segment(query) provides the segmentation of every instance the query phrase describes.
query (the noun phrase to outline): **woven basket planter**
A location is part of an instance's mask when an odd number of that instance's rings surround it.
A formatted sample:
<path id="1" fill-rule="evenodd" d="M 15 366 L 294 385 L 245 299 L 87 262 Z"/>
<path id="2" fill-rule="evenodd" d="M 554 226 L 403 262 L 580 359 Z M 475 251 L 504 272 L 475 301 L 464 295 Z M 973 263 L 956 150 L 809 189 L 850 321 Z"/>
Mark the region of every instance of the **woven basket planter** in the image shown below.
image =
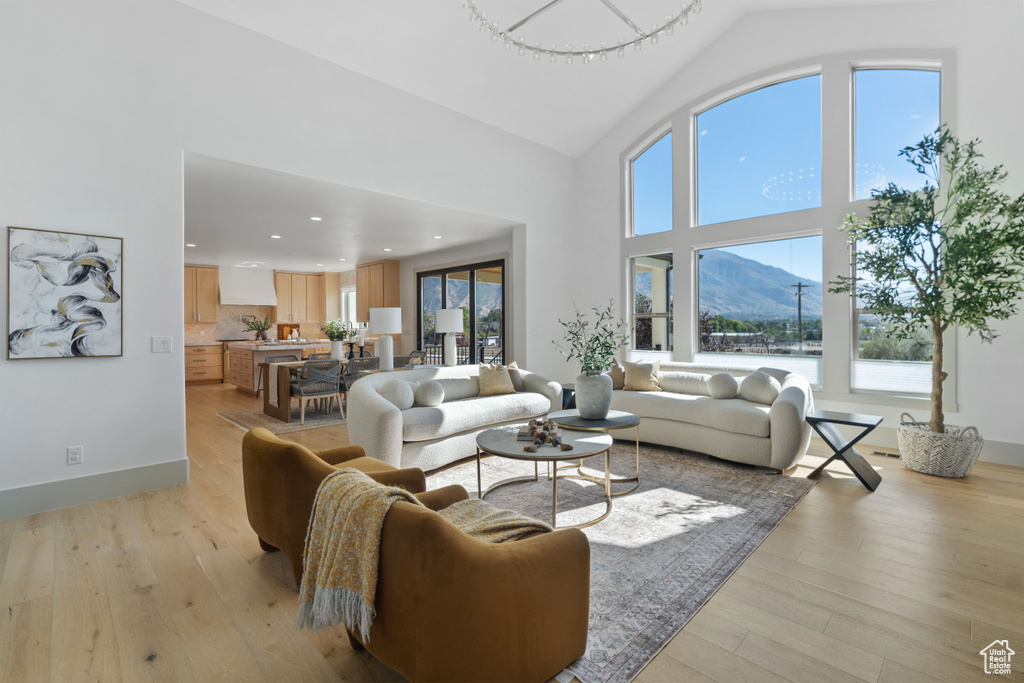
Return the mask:
<path id="1" fill-rule="evenodd" d="M 974 426 L 962 427 L 947 424 L 945 434 L 930 432 L 929 422 L 916 422 L 908 413 L 902 413 L 898 430 L 898 443 L 901 456 L 907 467 L 916 471 L 931 475 L 952 478 L 964 477 L 970 472 L 980 455 L 984 442 L 978 430 Z"/>

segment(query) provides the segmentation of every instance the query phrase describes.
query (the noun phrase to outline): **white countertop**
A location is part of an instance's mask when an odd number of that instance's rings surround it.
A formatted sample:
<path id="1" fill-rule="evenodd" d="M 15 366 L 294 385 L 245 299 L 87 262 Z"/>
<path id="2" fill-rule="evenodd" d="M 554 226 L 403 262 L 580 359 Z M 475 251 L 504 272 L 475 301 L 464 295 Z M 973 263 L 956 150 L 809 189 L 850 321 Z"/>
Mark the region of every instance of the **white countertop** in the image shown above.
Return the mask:
<path id="1" fill-rule="evenodd" d="M 290 350 L 299 350 L 311 348 L 330 348 L 330 343 L 328 339 L 321 341 L 309 341 L 304 343 L 292 342 L 273 343 L 255 342 L 237 342 L 228 344 L 229 350 L 234 349 L 258 352 L 267 351 Z"/>
<path id="2" fill-rule="evenodd" d="M 207 342 L 185 342 L 183 346 L 220 346 L 223 342 L 213 341 Z"/>

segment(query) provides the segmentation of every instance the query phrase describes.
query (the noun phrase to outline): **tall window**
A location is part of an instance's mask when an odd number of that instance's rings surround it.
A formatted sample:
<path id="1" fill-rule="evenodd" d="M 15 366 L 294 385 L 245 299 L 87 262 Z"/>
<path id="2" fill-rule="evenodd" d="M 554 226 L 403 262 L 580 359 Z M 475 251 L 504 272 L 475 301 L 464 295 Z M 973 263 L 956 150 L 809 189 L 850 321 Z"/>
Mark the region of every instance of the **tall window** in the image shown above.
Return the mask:
<path id="1" fill-rule="evenodd" d="M 472 364 L 480 362 L 505 362 L 505 342 L 504 261 L 499 261 L 458 267 L 418 274 L 419 321 L 418 348 L 427 352 L 427 363 L 441 363 L 443 335 L 435 330 L 435 312 L 442 308 L 449 309 L 455 308 L 463 310 L 463 330 L 452 334 L 457 335 L 457 355 L 459 364 Z"/>
<path id="2" fill-rule="evenodd" d="M 925 134 L 934 132 L 940 124 L 940 75 L 938 71 L 903 69 L 862 69 L 854 71 L 855 100 L 855 187 L 854 196 L 857 200 L 870 198 L 872 191 L 882 189 L 892 182 L 907 190 L 917 190 L 923 186 L 923 177 L 898 154 L 902 148 L 918 143 Z"/>
<path id="3" fill-rule="evenodd" d="M 637 157 L 632 160 L 632 189 L 633 235 L 644 235 L 673 230 L 672 173 L 672 136 L 670 131 L 648 147 Z"/>
<path id="4" fill-rule="evenodd" d="M 915 69 L 863 69 L 855 71 L 855 200 L 870 198 L 872 191 L 881 189 L 891 183 L 908 190 L 923 188 L 925 177 L 898 154 L 901 149 L 915 144 L 940 125 L 940 72 Z M 854 309 L 853 357 L 851 363 L 851 389 L 889 393 L 924 394 L 931 390 L 930 366 L 932 342 L 930 330 L 920 330 L 910 338 L 896 339 L 887 326 L 857 299 Z M 857 273 L 862 278 L 869 277 L 864 273 Z"/>
<path id="5" fill-rule="evenodd" d="M 813 236 L 699 250 L 697 254 L 698 289 L 698 340 L 700 353 L 725 353 L 752 356 L 773 356 L 772 360 L 754 358 L 751 362 L 776 366 L 799 371 L 813 383 L 820 383 L 820 360 L 822 353 L 822 237 Z"/>
<path id="6" fill-rule="evenodd" d="M 695 128 L 697 156 L 697 206 L 698 224 L 704 225 L 821 207 L 821 76 L 813 75 L 768 86 L 731 99 L 697 115 Z"/>
<path id="7" fill-rule="evenodd" d="M 635 257 L 631 259 L 633 290 L 633 348 L 638 350 L 671 351 L 673 343 L 672 328 L 673 296 L 673 258 L 671 253 L 651 256 Z"/>

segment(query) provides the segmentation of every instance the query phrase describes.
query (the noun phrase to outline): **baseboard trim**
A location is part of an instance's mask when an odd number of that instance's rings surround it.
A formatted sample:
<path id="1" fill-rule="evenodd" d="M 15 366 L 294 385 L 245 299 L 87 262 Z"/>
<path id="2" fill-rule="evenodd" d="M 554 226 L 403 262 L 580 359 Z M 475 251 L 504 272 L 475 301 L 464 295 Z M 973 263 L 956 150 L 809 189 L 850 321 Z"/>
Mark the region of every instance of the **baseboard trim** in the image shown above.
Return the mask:
<path id="1" fill-rule="evenodd" d="M 0 491 L 0 520 L 4 520 L 77 505 L 188 483 L 189 479 L 189 458 L 178 460 L 74 478 L 32 485 Z"/>
<path id="2" fill-rule="evenodd" d="M 1015 443 L 996 441 L 986 439 L 978 461 L 1005 465 L 1009 465 L 1024 468 L 1024 445 Z M 892 427 L 885 427 L 881 426 L 870 433 L 866 440 L 871 445 L 894 449 L 898 449 L 897 438 L 897 430 Z M 869 446 L 866 442 L 863 446 L 857 446 L 860 452 L 870 452 Z"/>

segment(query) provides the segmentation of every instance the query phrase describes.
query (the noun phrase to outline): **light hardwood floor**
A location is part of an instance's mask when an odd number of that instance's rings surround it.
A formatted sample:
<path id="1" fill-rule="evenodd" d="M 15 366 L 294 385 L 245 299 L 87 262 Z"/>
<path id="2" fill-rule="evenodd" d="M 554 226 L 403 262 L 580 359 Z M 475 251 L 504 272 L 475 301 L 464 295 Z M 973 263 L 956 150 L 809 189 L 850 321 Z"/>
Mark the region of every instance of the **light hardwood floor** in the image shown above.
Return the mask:
<path id="1" fill-rule="evenodd" d="M 1018 654 L 1013 679 L 1024 680 L 1024 469 L 981 463 L 965 480 L 945 480 L 909 472 L 898 459 L 870 456 L 884 481 L 872 495 L 839 465 L 818 484 L 637 679 L 641 681 L 987 681 L 979 651 L 995 639 L 1007 639 Z M 345 637 L 294 630 L 297 593 L 282 554 L 262 552 L 245 516 L 240 461 L 241 431 L 216 416 L 219 411 L 257 406 L 256 401 L 222 384 L 187 388 L 187 419 L 191 482 L 181 486 L 0 522 L 0 681 L 391 681 L 403 679 L 365 653 L 352 652 Z M 348 443 L 345 427 L 295 432 L 287 437 L 317 449 Z M 821 443 L 812 443 L 811 453 L 789 476 L 806 476 L 827 451 Z"/>

